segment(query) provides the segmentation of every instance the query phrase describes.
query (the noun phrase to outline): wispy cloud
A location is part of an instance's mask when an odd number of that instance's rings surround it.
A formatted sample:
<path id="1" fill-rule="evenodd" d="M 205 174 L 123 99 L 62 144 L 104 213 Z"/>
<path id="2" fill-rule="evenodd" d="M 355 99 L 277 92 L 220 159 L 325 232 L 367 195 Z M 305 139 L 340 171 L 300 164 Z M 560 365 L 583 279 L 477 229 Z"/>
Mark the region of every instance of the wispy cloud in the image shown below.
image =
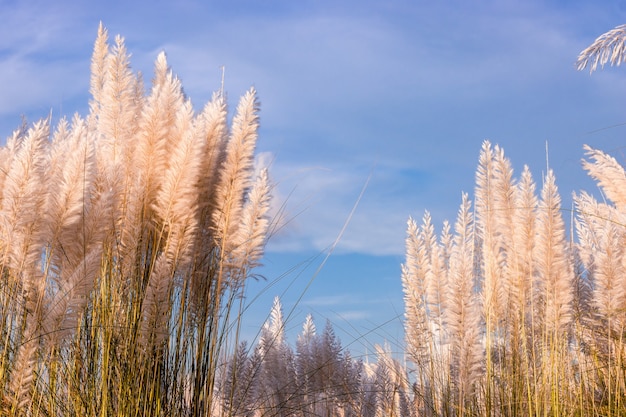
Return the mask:
<path id="1" fill-rule="evenodd" d="M 359 301 L 353 295 L 345 294 L 339 295 L 332 295 L 318 296 L 305 300 L 302 304 L 313 307 L 339 307 L 352 304 Z"/>

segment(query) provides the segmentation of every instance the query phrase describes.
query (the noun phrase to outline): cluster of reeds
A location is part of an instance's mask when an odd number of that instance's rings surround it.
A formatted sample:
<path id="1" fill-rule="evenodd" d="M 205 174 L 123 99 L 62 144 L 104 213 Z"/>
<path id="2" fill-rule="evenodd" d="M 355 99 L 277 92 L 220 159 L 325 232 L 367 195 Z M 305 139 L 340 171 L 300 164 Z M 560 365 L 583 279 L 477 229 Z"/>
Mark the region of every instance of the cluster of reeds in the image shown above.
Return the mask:
<path id="1" fill-rule="evenodd" d="M 421 226 L 409 219 L 406 262 L 403 268 L 408 353 L 414 363 L 418 407 L 422 415 L 444 416 L 541 415 L 623 415 L 626 411 L 626 255 L 626 172 L 613 158 L 599 151 L 586 148 L 592 161 L 585 161 L 584 166 L 612 202 L 601 203 L 585 192 L 575 196 L 575 236 L 568 239 L 554 176 L 550 169 L 544 178 L 539 196 L 529 170 L 525 167 L 519 180 L 514 180 L 511 165 L 501 148 L 485 142 L 480 156 L 474 205 L 465 194 L 453 229 L 446 223 L 439 237 L 435 234 L 429 215 L 425 215 Z"/>
<path id="2" fill-rule="evenodd" d="M 174 415 L 206 416 L 215 408 L 214 394 L 219 362 L 236 343 L 238 311 L 245 282 L 261 257 L 269 225 L 268 212 L 271 186 L 265 169 L 255 170 L 254 154 L 258 123 L 258 103 L 254 89 L 242 97 L 229 128 L 225 95 L 218 91 L 203 109 L 196 113 L 162 54 L 157 57 L 151 89 L 146 93 L 140 76 L 132 72 L 123 39 L 119 37 L 110 45 L 106 30 L 100 26 L 92 59 L 90 114 L 85 118 L 75 116 L 71 121 L 61 120 L 53 130 L 48 119 L 15 131 L 0 150 L 0 414 L 43 416 L 139 416 Z"/>
<path id="3" fill-rule="evenodd" d="M 410 417 L 416 415 L 412 403 L 413 393 L 403 366 L 393 357 L 388 348 L 376 347 L 376 364 L 353 358 L 348 350 L 343 348 L 329 321 L 321 333 L 317 333 L 312 317 L 307 316 L 294 348 L 289 345 L 284 333 L 285 326 L 280 301 L 276 298 L 268 320 L 261 330 L 259 341 L 254 348 L 249 348 L 246 343 L 241 344 L 228 362 L 217 388 L 222 404 L 223 415 L 244 417 L 281 416 L 312 417 L 316 416 L 369 417 L 385 416 Z"/>
<path id="4" fill-rule="evenodd" d="M 586 147 L 590 161 L 584 161 L 583 166 L 598 183 L 607 201 L 599 202 L 585 191 L 574 196 L 575 206 L 569 239 L 553 172 L 548 169 L 538 196 L 529 168 L 525 167 L 519 179 L 515 181 L 511 166 L 502 149 L 484 142 L 477 172 L 474 204 L 465 194 L 454 227 L 445 222 L 440 237 L 436 235 L 428 212 L 420 225 L 409 219 L 402 279 L 405 296 L 407 353 L 414 362 L 416 402 L 420 414 L 438 416 L 504 416 L 625 415 L 626 408 L 626 171 L 614 158 L 602 152 Z M 580 71 L 589 66 L 592 72 L 607 63 L 620 65 L 626 53 L 626 26 L 621 25 L 601 36 L 578 56 L 577 66 Z"/>
<path id="5" fill-rule="evenodd" d="M 286 341 L 280 303 L 278 298 L 254 348 L 239 340 L 245 283 L 260 260 L 271 223 L 268 214 L 271 190 L 266 169 L 253 166 L 258 124 L 258 103 L 253 89 L 242 98 L 229 128 L 226 99 L 222 90 L 197 114 L 162 54 L 157 57 L 151 89 L 145 93 L 141 76 L 132 72 L 122 37 L 110 45 L 105 28 L 100 26 L 92 59 L 90 114 L 85 118 L 62 119 L 54 129 L 49 119 L 17 129 L 0 150 L 0 416 L 343 416 L 412 415 L 409 386 L 402 365 L 385 349 L 377 348 L 378 365 L 355 360 L 340 344 L 329 322 L 320 335 L 309 316 L 294 350 Z"/>

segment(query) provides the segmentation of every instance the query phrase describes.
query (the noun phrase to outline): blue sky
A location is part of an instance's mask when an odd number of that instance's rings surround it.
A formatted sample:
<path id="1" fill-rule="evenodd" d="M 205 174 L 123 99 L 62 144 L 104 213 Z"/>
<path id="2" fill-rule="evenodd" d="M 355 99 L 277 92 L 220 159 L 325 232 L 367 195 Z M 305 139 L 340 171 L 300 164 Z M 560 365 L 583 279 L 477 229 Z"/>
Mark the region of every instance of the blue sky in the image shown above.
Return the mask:
<path id="1" fill-rule="evenodd" d="M 289 221 L 270 241 L 262 273 L 267 279 L 249 287 L 249 300 L 262 293 L 254 302 L 243 335 L 251 339 L 268 311 L 274 295 L 282 295 L 286 314 L 293 310 L 288 326 L 296 332 L 307 312 L 312 312 L 320 329 L 327 317 L 332 321 L 344 345 L 360 353 L 381 342 L 402 343 L 400 265 L 402 261 L 407 216 L 419 218 L 429 209 L 436 225 L 455 218 L 462 191 L 472 191 L 479 149 L 484 138 L 503 146 L 518 174 L 527 163 L 538 181 L 545 170 L 547 140 L 550 167 L 554 169 L 565 203 L 574 190 L 596 188 L 580 168 L 583 143 L 611 152 L 622 162 L 626 127 L 611 127 L 625 122 L 626 68 L 606 68 L 591 75 L 573 69 L 577 54 L 601 34 L 626 21 L 626 1 L 371 1 L 284 0 L 280 1 L 14 1 L 0 0 L 0 80 L 0 134 L 7 137 L 25 115 L 31 123 L 44 116 L 87 112 L 90 55 L 100 20 L 112 35 L 121 34 L 132 54 L 132 66 L 150 80 L 153 61 L 162 49 L 198 110 L 220 86 L 221 66 L 225 66 L 225 86 L 233 108 L 239 96 L 252 85 L 258 90 L 262 104 L 259 152 L 272 160 L 272 177 L 278 186 L 277 201 L 285 203 Z M 319 269 L 367 181 L 367 188 L 335 250 Z"/>

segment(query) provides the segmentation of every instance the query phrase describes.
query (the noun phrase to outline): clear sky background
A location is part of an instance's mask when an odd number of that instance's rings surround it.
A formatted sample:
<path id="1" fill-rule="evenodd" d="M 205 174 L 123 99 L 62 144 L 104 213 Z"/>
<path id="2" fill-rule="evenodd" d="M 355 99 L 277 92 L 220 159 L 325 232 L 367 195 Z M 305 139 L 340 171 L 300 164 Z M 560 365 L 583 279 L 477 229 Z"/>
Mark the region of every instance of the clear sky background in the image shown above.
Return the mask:
<path id="1" fill-rule="evenodd" d="M 249 86 L 256 86 L 261 100 L 260 154 L 272 161 L 271 175 L 277 186 L 277 205 L 285 204 L 288 221 L 270 241 L 261 274 L 267 278 L 248 288 L 250 307 L 242 334 L 250 341 L 267 316 L 274 295 L 281 295 L 292 343 L 306 313 L 312 313 L 320 330 L 330 318 L 343 344 L 358 355 L 387 340 L 394 349 L 401 350 L 403 305 L 400 275 L 407 217 L 419 218 L 429 209 L 439 230 L 443 219 L 454 221 L 463 190 L 472 193 L 479 150 L 485 138 L 504 147 L 518 174 L 527 163 L 539 183 L 546 168 L 546 141 L 549 146 L 549 166 L 554 169 L 565 206 L 570 204 L 572 191 L 596 189 L 580 167 L 584 143 L 609 152 L 625 163 L 626 68 L 606 68 L 591 75 L 574 70 L 577 54 L 601 34 L 626 21 L 626 1 L 399 0 L 163 1 L 0 1 L 0 134 L 5 139 L 25 116 L 31 123 L 42 117 L 88 113 L 90 52 L 101 20 L 111 35 L 124 35 L 134 69 L 151 79 L 153 61 L 162 50 L 198 110 L 221 85 L 221 66 L 225 66 L 225 86 L 232 108 Z M 367 181 L 367 188 L 332 255 L 323 263 Z"/>

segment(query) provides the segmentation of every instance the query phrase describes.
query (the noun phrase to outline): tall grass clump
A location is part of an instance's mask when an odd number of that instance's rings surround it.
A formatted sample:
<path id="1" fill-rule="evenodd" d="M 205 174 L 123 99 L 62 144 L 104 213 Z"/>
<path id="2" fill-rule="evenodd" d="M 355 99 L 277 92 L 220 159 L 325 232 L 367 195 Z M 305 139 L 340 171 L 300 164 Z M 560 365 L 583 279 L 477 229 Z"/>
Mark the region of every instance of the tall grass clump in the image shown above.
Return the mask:
<path id="1" fill-rule="evenodd" d="M 342 345 L 329 321 L 322 331 L 318 332 L 311 315 L 307 316 L 294 348 L 289 345 L 285 333 L 285 327 L 280 300 L 276 298 L 267 322 L 263 325 L 257 345 L 251 348 L 245 343 L 240 344 L 230 360 L 217 388 L 222 398 L 223 415 L 247 417 L 282 416 L 314 417 L 318 416 L 337 417 L 412 417 L 416 415 L 412 402 L 413 394 L 404 367 L 391 353 L 389 347 L 375 346 L 377 363 L 365 362 L 352 356 Z"/>
<path id="2" fill-rule="evenodd" d="M 525 167 L 519 179 L 514 178 L 510 162 L 501 148 L 485 141 L 480 154 L 473 202 L 464 194 L 453 231 L 446 222 L 440 236 L 436 235 L 428 212 L 420 224 L 409 218 L 402 278 L 405 297 L 407 353 L 413 362 L 417 410 L 421 415 L 444 416 L 552 416 L 573 415 L 615 416 L 626 413 L 626 171 L 612 156 L 586 146 L 588 159 L 583 161 L 583 167 L 598 183 L 606 200 L 600 203 L 590 194 L 582 192 L 574 196 L 575 208 L 569 239 L 554 175 L 550 168 L 543 176 L 539 194 L 529 169 Z M 592 72 L 608 62 L 617 66 L 625 59 L 626 27 L 620 26 L 601 36 L 578 56 L 577 66 L 580 71 L 589 66 Z"/>
<path id="3" fill-rule="evenodd" d="M 266 169 L 254 170 L 254 155 L 258 124 L 258 101 L 253 88 L 241 98 L 230 127 L 225 96 L 218 91 L 200 112 L 195 112 L 178 79 L 169 68 L 164 53 L 157 58 L 151 87 L 146 94 L 141 76 L 132 72 L 123 39 L 119 35 L 111 45 L 101 24 L 91 61 L 90 113 L 84 118 L 62 119 L 54 129 L 47 119 L 15 131 L 0 150 L 0 415 L 65 416 L 206 416 L 221 407 L 214 395 L 219 366 L 235 345 L 240 302 L 247 279 L 261 257 L 268 230 L 271 187 Z"/>
<path id="4" fill-rule="evenodd" d="M 406 246 L 407 250 L 402 279 L 405 292 L 407 352 L 413 363 L 417 411 L 420 415 L 443 416 L 503 416 L 622 415 L 626 412 L 626 255 L 624 248 L 626 241 L 626 171 L 614 158 L 597 150 L 586 148 L 590 160 L 584 161 L 584 168 L 597 180 L 609 202 L 599 202 L 586 193 L 575 195 L 575 235 L 568 240 L 554 174 L 548 169 L 538 194 L 527 166 L 518 180 L 513 179 L 511 166 L 502 149 L 484 142 L 477 172 L 474 204 L 464 194 L 452 234 L 447 223 L 437 238 L 428 213 L 420 224 L 409 218 Z"/>

